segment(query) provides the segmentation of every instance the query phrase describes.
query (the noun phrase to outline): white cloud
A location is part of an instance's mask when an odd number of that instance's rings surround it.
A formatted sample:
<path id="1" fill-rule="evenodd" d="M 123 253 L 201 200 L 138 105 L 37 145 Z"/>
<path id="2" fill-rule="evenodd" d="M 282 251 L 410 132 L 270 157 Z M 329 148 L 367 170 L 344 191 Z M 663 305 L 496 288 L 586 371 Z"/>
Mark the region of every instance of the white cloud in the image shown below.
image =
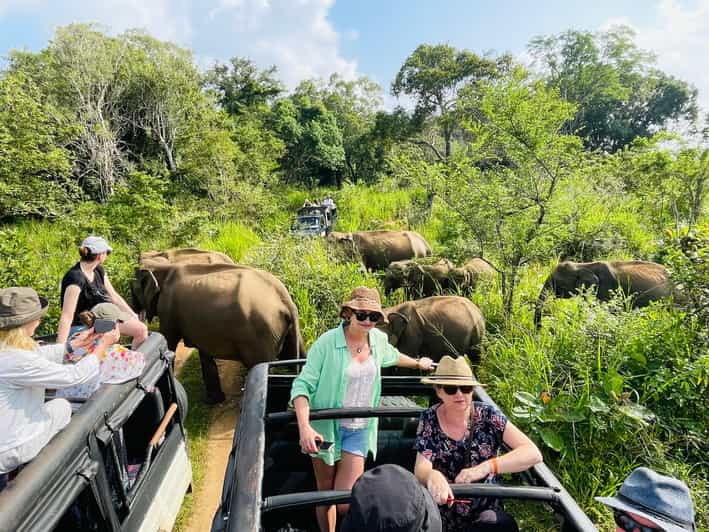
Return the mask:
<path id="1" fill-rule="evenodd" d="M 333 3 L 333 0 L 219 0 L 218 7 L 209 12 L 209 19 L 226 19 L 232 32 L 229 38 L 230 55 L 247 56 L 261 66 L 275 64 L 278 68 L 280 77 L 289 89 L 304 79 L 318 77 L 326 78 L 335 71 L 347 80 L 357 78 L 357 62 L 343 58 L 339 46 L 340 36 L 326 17 Z"/>
<path id="2" fill-rule="evenodd" d="M 112 33 L 119 33 L 128 29 L 137 28 L 145 29 L 149 34 L 159 39 L 169 41 L 183 45 L 189 45 L 192 32 L 192 27 L 189 14 L 190 5 L 189 0 L 102 0 L 98 2 L 88 2 L 84 0 L 73 0 L 63 2 L 62 8 L 51 22 L 58 26 L 72 22 L 96 22 L 109 28 Z"/>
<path id="3" fill-rule="evenodd" d="M 632 24 L 626 19 L 610 19 L 603 24 L 602 29 L 606 29 L 612 25 L 621 23 L 633 27 L 637 33 L 636 42 L 640 48 L 653 51 L 657 56 L 657 66 L 665 72 L 695 85 L 699 92 L 699 103 L 705 110 L 709 110 L 709 71 L 706 67 L 706 59 L 709 55 L 709 0 L 697 0 L 690 6 L 683 6 L 676 0 L 660 0 L 652 7 L 657 13 L 658 24 L 651 26 L 640 26 Z"/>
<path id="4" fill-rule="evenodd" d="M 247 57 L 263 68 L 275 64 L 278 68 L 278 75 L 290 90 L 304 79 L 316 77 L 328 78 L 335 71 L 347 80 L 358 77 L 358 63 L 341 55 L 340 39 L 353 40 L 358 38 L 357 31 L 347 30 L 342 37 L 327 18 L 335 0 L 66 0 L 59 2 L 52 0 L 0 0 L 0 15 L 22 11 L 40 14 L 49 34 L 55 27 L 75 22 L 96 22 L 114 34 L 132 28 L 142 28 L 157 39 L 167 40 L 192 49 L 201 65 L 213 64 L 214 60 L 225 61 L 234 56 Z"/>

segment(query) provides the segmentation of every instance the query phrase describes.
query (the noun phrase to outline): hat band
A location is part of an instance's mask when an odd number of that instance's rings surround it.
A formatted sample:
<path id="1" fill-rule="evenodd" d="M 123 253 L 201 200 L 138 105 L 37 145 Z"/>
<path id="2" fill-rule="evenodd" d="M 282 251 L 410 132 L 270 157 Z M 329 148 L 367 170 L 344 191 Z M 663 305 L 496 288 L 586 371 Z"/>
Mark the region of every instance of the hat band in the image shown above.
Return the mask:
<path id="1" fill-rule="evenodd" d="M 694 526 L 691 521 L 684 521 L 662 514 L 651 508 L 620 493 L 616 494 L 617 499 L 626 504 L 637 507 L 637 509 L 655 518 L 667 521 L 686 530 L 693 531 L 695 530 Z"/>
<path id="2" fill-rule="evenodd" d="M 437 380 L 435 379 L 441 380 L 445 379 L 446 380 L 471 381 L 477 381 L 473 376 L 458 376 L 450 375 L 452 376 L 444 375 L 433 375 L 428 377 L 429 380 Z"/>

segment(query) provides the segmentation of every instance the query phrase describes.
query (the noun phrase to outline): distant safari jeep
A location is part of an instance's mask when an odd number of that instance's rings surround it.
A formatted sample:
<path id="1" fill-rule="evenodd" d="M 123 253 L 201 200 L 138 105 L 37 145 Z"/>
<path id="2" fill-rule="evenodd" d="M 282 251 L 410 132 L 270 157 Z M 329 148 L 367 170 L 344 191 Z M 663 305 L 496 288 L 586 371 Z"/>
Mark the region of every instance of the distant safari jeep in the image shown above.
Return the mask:
<path id="1" fill-rule="evenodd" d="M 174 353 L 169 351 L 163 336 L 153 332 L 140 347 L 146 358 L 146 365 L 141 377 L 119 385 L 104 384 L 88 399 L 69 399 L 75 412 L 71 420 L 30 463 L 25 466 L 0 494 L 0 532 L 35 531 L 77 532 L 82 531 L 142 531 L 149 532 L 171 530 L 185 494 L 191 484 L 191 467 L 187 452 L 186 435 L 183 423 L 187 408 L 186 394 L 173 373 Z"/>
<path id="2" fill-rule="evenodd" d="M 334 228 L 337 217 L 337 209 L 327 205 L 318 204 L 304 206 L 298 209 L 296 219 L 293 225 L 292 232 L 299 235 L 306 236 L 327 236 Z"/>

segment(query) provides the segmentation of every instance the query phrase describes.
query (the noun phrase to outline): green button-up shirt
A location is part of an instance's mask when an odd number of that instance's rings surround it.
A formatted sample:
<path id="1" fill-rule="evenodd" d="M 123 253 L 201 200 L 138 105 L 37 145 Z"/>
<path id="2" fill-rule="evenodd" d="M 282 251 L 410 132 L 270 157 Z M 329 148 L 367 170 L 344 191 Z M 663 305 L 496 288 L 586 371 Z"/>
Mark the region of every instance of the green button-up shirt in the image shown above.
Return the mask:
<path id="1" fill-rule="evenodd" d="M 310 409 L 341 408 L 347 383 L 347 371 L 352 357 L 346 344 L 343 325 L 328 331 L 318 338 L 307 353 L 307 360 L 298 376 L 293 382 L 290 399 L 291 406 L 295 397 L 302 396 L 308 397 Z M 369 334 L 369 345 L 377 370 L 373 389 L 372 406 L 378 406 L 381 393 L 381 368 L 398 365 L 400 352 L 389 343 L 385 333 L 377 329 L 372 329 Z M 333 441 L 334 445 L 329 450 L 323 451 L 315 455 L 331 466 L 340 459 L 341 445 L 339 438 L 339 420 L 316 420 L 311 422 L 313 429 L 322 435 L 325 441 Z M 369 418 L 368 429 L 368 447 L 376 458 L 378 418 Z"/>

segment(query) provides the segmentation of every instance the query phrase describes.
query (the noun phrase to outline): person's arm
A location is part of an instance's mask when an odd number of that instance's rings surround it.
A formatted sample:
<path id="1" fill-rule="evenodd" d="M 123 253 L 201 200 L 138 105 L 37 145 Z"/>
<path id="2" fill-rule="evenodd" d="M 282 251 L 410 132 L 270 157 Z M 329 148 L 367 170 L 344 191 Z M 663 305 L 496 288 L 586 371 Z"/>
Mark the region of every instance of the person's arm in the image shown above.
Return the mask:
<path id="1" fill-rule="evenodd" d="M 74 316 L 81 290 L 78 285 L 72 284 L 65 289 L 62 310 L 58 325 L 57 338 L 57 343 L 64 344 L 68 338 L 70 329 L 73 322 Z"/>
<path id="2" fill-rule="evenodd" d="M 323 343 L 319 338 L 311 347 L 307 355 L 306 361 L 298 376 L 294 379 L 291 390 L 291 402 L 295 410 L 300 437 L 300 444 L 303 452 L 310 454 L 318 453 L 316 438 L 323 442 L 323 437 L 312 428 L 309 418 L 310 406 L 310 399 L 316 390 L 321 376 L 324 359 L 324 348 Z"/>
<path id="3" fill-rule="evenodd" d="M 503 435 L 503 442 L 512 449 L 508 453 L 481 463 L 473 467 L 462 470 L 455 479 L 455 483 L 468 483 L 475 482 L 492 474 L 511 473 L 523 471 L 543 460 L 542 454 L 532 440 L 531 440 L 511 422 L 507 421 Z"/>
<path id="4" fill-rule="evenodd" d="M 419 369 L 426 371 L 432 369 L 433 361 L 427 357 L 422 357 L 417 360 L 402 353 L 399 353 L 399 356 L 397 366 L 406 368 Z"/>
<path id="5" fill-rule="evenodd" d="M 444 475 L 440 472 L 433 468 L 433 464 L 425 457 L 421 453 L 417 453 L 414 471 L 416 477 L 422 485 L 426 486 L 437 505 L 452 505 L 450 501 L 453 497 L 452 491 L 448 482 Z"/>
<path id="6" fill-rule="evenodd" d="M 135 319 L 139 319 L 137 314 L 133 310 L 119 293 L 115 290 L 110 281 L 107 273 L 104 272 L 104 284 L 107 292 L 110 297 L 112 302 L 120 308 L 125 311 L 129 312 Z"/>
<path id="7" fill-rule="evenodd" d="M 309 454 L 313 454 L 318 452 L 317 440 L 323 442 L 323 437 L 313 429 L 310 423 L 309 416 L 310 411 L 308 398 L 302 395 L 295 398 L 293 402 L 297 419 L 300 438 L 300 444 L 303 452 Z"/>

